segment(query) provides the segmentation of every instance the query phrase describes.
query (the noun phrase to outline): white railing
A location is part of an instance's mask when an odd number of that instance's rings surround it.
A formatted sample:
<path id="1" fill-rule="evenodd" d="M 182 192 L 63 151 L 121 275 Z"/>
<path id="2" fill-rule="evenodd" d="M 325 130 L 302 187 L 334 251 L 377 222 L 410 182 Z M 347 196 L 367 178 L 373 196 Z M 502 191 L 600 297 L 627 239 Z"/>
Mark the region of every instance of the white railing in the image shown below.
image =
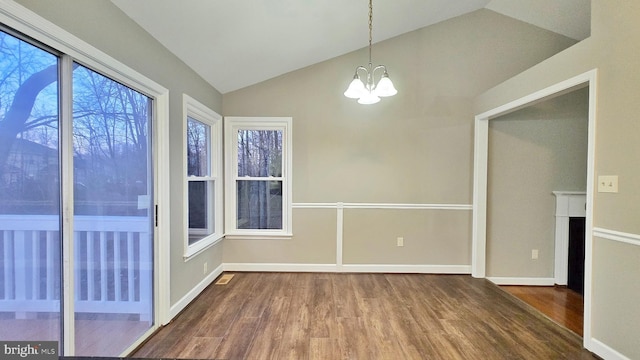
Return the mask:
<path id="1" fill-rule="evenodd" d="M 152 250 L 148 219 L 144 217 L 106 216 L 74 216 L 74 249 L 75 311 L 83 313 L 139 314 L 141 320 L 151 320 L 152 272 Z M 0 215 L 0 312 L 14 312 L 18 318 L 37 312 L 60 312 L 61 270 L 59 220 L 58 216 L 36 215 Z"/>

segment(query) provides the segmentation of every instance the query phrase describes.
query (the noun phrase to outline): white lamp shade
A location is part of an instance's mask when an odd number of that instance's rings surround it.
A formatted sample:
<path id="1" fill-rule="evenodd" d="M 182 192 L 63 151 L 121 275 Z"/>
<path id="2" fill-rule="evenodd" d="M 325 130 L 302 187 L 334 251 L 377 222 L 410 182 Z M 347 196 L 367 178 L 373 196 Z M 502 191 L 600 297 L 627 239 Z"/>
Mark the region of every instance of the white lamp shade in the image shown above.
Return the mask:
<path id="1" fill-rule="evenodd" d="M 380 98 L 375 94 L 373 92 L 365 91 L 363 95 L 358 99 L 358 103 L 361 104 L 374 104 L 380 101 Z"/>
<path id="2" fill-rule="evenodd" d="M 375 93 L 377 96 L 384 97 L 392 96 L 398 93 L 394 86 L 392 82 L 386 73 L 385 73 L 378 83 L 375 89 Z"/>
<path id="3" fill-rule="evenodd" d="M 354 78 L 350 84 L 348 88 L 344 93 L 344 96 L 355 99 L 360 98 L 366 91 L 365 92 L 365 87 L 363 83 L 359 78 L 358 76 L 354 76 Z"/>

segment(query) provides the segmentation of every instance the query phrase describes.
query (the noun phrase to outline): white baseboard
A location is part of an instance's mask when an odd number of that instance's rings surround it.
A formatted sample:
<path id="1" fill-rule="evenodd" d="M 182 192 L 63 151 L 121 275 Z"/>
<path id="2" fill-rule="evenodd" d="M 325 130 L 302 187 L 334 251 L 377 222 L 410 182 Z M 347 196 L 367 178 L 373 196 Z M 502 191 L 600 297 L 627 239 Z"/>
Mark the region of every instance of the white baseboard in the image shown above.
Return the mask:
<path id="1" fill-rule="evenodd" d="M 192 289 L 183 297 L 176 303 L 171 306 L 169 312 L 169 317 L 163 325 L 167 324 L 188 305 L 208 286 L 223 272 L 223 264 L 221 264 Z"/>
<path id="2" fill-rule="evenodd" d="M 341 266 L 342 272 L 369 273 L 412 273 L 435 274 L 471 274 L 471 266 L 467 265 L 401 265 L 393 264 L 395 265 L 379 264 L 346 264 Z"/>
<path id="3" fill-rule="evenodd" d="M 487 277 L 488 280 L 498 285 L 511 285 L 534 286 L 552 286 L 556 283 L 554 278 L 532 278 L 510 277 Z"/>
<path id="4" fill-rule="evenodd" d="M 336 272 L 338 267 L 334 264 L 306 264 L 284 263 L 224 263 L 223 266 L 224 271 L 269 272 Z"/>
<path id="5" fill-rule="evenodd" d="M 614 360 L 631 360 L 631 358 L 627 357 L 598 340 L 591 337 L 590 341 L 590 345 L 587 349 L 603 359 Z"/>
<path id="6" fill-rule="evenodd" d="M 397 265 L 375 264 L 347 264 L 343 265 L 329 264 L 308 264 L 266 263 L 223 263 L 224 271 L 237 271 L 292 272 L 342 272 L 365 273 L 422 273 L 445 274 L 470 274 L 471 270 L 470 266 L 466 265 Z"/>

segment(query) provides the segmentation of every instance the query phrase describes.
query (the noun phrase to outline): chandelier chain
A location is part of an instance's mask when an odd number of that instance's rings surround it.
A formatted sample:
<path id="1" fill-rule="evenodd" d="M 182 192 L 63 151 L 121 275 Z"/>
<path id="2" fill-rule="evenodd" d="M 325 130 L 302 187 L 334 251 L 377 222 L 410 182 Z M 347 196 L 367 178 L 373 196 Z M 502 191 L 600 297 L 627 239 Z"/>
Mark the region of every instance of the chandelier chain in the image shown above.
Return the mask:
<path id="1" fill-rule="evenodd" d="M 368 21 L 369 29 L 369 64 L 371 64 L 372 54 L 371 56 L 372 48 L 372 14 L 373 10 L 372 5 L 372 0 L 369 0 L 369 17 Z"/>

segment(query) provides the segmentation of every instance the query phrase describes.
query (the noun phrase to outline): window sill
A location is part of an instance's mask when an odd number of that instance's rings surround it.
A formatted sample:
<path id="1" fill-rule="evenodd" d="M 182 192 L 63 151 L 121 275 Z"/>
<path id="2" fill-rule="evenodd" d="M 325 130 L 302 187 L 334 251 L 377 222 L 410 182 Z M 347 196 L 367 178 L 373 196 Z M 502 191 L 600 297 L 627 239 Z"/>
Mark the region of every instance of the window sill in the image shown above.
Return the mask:
<path id="1" fill-rule="evenodd" d="M 276 234 L 228 234 L 223 238 L 230 240 L 290 240 L 293 238 L 293 234 L 289 233 L 280 233 Z"/>
<path id="2" fill-rule="evenodd" d="M 225 238 L 222 236 L 216 238 L 214 234 L 204 238 L 195 244 L 188 247 L 185 252 L 182 259 L 186 262 L 192 259 L 201 253 L 213 246 L 221 242 Z"/>

